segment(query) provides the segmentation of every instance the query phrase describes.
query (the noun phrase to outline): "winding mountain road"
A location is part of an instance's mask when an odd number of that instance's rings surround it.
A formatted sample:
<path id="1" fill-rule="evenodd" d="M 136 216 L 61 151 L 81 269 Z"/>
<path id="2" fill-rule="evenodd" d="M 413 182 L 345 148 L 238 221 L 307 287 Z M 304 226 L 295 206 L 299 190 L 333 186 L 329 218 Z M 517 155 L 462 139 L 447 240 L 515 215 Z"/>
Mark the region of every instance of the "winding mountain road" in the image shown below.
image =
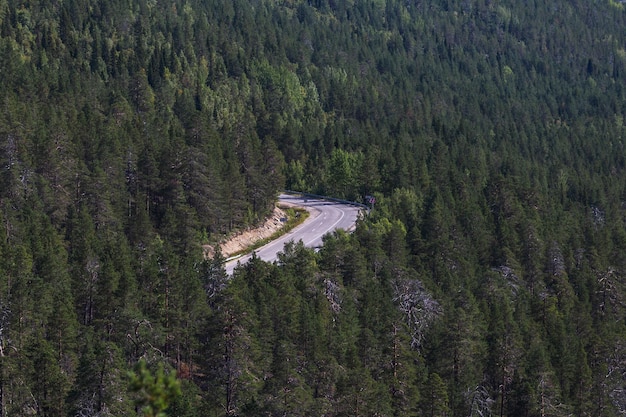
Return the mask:
<path id="1" fill-rule="evenodd" d="M 361 208 L 355 205 L 304 197 L 299 195 L 281 194 L 278 201 L 284 205 L 291 205 L 305 208 L 310 214 L 307 220 L 286 234 L 256 250 L 256 256 L 267 262 L 274 262 L 284 247 L 285 243 L 292 241 L 297 242 L 301 240 L 305 246 L 313 248 L 321 246 L 323 236 L 337 229 L 352 230 L 356 224 Z M 230 261 L 225 264 L 227 274 L 232 275 L 235 268 L 238 264 L 244 264 L 253 256 L 249 254 Z"/>

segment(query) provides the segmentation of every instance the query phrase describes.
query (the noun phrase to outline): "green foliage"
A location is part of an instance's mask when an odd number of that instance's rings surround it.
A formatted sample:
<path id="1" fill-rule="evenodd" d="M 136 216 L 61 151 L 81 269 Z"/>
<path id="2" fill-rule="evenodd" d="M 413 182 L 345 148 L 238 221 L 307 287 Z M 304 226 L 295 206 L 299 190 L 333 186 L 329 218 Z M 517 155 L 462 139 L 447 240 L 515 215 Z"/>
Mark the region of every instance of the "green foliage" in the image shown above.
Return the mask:
<path id="1" fill-rule="evenodd" d="M 173 1 L 164 6 L 150 0 L 37 2 L 0 0 L 0 415 L 129 415 L 134 407 L 123 384 L 128 365 L 141 357 L 168 362 L 178 373 L 185 394 L 171 400 L 171 413 L 179 415 L 473 415 L 623 415 L 623 383 L 626 252 L 624 118 L 626 16 L 622 3 L 554 0 L 546 3 L 447 1 Z M 374 195 L 376 204 L 354 233 L 335 232 L 316 253 L 296 243 L 286 246 L 276 266 L 255 259 L 227 278 L 219 261 L 202 259 L 202 245 L 219 241 L 231 232 L 257 223 L 271 212 L 277 193 L 284 187 L 362 201 Z"/>
<path id="2" fill-rule="evenodd" d="M 134 402 L 141 411 L 145 417 L 166 417 L 165 411 L 174 399 L 181 394 L 180 382 L 176 378 L 175 371 L 165 375 L 164 366 L 160 363 L 154 375 L 148 368 L 144 360 L 138 362 L 133 371 L 129 372 L 129 389 L 136 394 L 137 398 Z"/>
<path id="3" fill-rule="evenodd" d="M 358 181 L 363 164 L 363 155 L 359 153 L 352 153 L 339 149 L 334 149 L 331 155 L 328 164 L 328 180 L 327 178 L 328 189 L 327 194 L 341 198 L 354 200 L 358 198 Z"/>

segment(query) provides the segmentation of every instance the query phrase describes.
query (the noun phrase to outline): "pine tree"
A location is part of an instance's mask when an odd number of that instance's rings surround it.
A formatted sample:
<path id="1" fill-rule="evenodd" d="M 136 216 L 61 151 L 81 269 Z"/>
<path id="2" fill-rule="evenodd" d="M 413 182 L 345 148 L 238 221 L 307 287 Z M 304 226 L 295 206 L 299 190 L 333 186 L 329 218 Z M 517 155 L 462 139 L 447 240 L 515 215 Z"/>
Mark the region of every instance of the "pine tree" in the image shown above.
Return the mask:
<path id="1" fill-rule="evenodd" d="M 422 409 L 424 414 L 431 417 L 444 417 L 449 415 L 450 411 L 448 403 L 448 397 L 447 388 L 444 382 L 437 373 L 431 373 L 428 378 L 426 387 L 423 391 Z"/>

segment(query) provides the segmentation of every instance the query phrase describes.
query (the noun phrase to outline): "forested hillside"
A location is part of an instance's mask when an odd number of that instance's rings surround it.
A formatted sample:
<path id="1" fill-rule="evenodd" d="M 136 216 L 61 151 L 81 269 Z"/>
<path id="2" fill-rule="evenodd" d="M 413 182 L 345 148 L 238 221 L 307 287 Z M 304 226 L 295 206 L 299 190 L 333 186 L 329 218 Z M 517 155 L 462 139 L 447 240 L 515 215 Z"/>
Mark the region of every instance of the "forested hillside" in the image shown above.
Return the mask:
<path id="1" fill-rule="evenodd" d="M 302 0 L 0 0 L 0 416 L 142 416 L 141 386 L 150 384 L 149 371 L 165 386 L 175 371 L 181 394 L 169 399 L 169 416 L 617 416 L 626 414 L 626 9 L 612 0 L 492 1 Z M 254 259 L 227 279 L 219 257 L 205 261 L 201 248 L 266 217 L 284 187 L 362 201 L 367 194 L 377 197 L 375 207 L 352 234 L 329 235 L 319 253 L 291 244 L 276 265 Z"/>

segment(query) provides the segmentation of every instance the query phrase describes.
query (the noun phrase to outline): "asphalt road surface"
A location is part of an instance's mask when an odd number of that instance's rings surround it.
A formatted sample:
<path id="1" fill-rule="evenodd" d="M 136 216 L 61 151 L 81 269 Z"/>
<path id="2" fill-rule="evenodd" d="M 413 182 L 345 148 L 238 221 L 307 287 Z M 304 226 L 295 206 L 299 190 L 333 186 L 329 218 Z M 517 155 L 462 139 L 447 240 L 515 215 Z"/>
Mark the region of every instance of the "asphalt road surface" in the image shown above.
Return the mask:
<path id="1" fill-rule="evenodd" d="M 305 208 L 310 214 L 307 220 L 283 236 L 256 250 L 256 256 L 267 262 L 274 262 L 277 258 L 278 253 L 283 251 L 285 243 L 292 241 L 297 242 L 301 240 L 305 246 L 313 248 L 321 246 L 323 236 L 337 229 L 352 230 L 362 209 L 358 206 L 323 200 L 307 198 L 297 195 L 282 194 L 278 197 L 280 203 L 293 205 Z M 225 264 L 226 271 L 230 276 L 238 264 L 244 264 L 251 258 L 251 254 L 230 261 Z"/>

